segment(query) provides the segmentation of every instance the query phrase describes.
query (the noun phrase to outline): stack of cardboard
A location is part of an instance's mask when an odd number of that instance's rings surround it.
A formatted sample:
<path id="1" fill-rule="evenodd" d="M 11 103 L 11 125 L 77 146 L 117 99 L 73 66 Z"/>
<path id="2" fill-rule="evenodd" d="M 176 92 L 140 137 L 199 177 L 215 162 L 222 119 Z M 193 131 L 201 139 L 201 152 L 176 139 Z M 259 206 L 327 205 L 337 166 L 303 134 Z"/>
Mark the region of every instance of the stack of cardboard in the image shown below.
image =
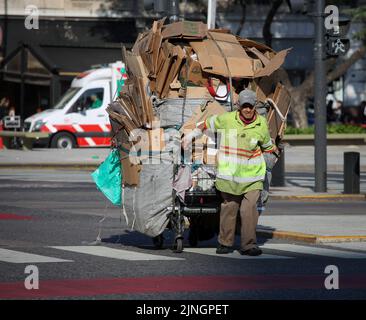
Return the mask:
<path id="1" fill-rule="evenodd" d="M 269 110 L 267 118 L 273 140 L 277 141 L 282 137 L 284 129 L 284 118 L 288 112 L 291 100 L 288 92 L 284 86 L 273 82 L 270 75 L 281 66 L 290 49 L 277 52 L 262 44 L 233 35 L 227 30 L 214 29 L 209 31 L 203 22 L 182 21 L 164 25 L 165 19 L 154 22 L 150 30 L 139 35 L 130 53 L 123 49 L 123 57 L 126 67 L 128 78 L 117 99 L 107 110 L 110 116 L 114 137 L 118 140 L 117 144 L 125 146 L 124 150 L 130 150 L 135 145 L 123 137 L 130 136 L 135 143 L 140 138 L 134 137 L 135 129 L 146 130 L 149 143 L 146 151 L 159 151 L 165 148 L 164 128 L 156 128 L 153 123 L 159 120 L 157 109 L 164 101 L 182 100 L 182 106 L 182 121 L 175 123 L 182 134 L 194 128 L 198 122 L 203 121 L 210 115 L 222 113 L 232 109 L 237 100 L 240 91 L 248 87 L 255 91 L 259 101 L 265 102 L 270 98 Z M 212 139 L 205 138 L 195 142 L 201 147 L 197 148 L 192 160 L 198 159 L 204 163 L 213 163 L 216 154 Z M 123 171 L 129 170 L 134 172 L 133 179 L 125 178 L 124 183 L 130 185 L 138 184 L 139 164 L 126 163 L 122 161 Z M 194 111 L 187 111 L 186 101 L 196 101 L 193 99 L 204 99 L 205 103 L 196 104 Z M 183 121 L 186 111 L 191 112 L 188 121 Z M 126 134 L 118 134 L 122 129 Z"/>

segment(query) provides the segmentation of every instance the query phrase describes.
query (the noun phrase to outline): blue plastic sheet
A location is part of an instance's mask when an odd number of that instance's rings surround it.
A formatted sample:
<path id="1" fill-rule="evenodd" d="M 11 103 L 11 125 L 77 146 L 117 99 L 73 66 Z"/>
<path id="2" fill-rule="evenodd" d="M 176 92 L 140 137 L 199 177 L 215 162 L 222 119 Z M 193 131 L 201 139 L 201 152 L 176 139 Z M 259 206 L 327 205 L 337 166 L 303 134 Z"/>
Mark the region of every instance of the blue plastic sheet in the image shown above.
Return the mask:
<path id="1" fill-rule="evenodd" d="M 122 173 L 120 161 L 119 153 L 118 149 L 113 149 L 105 160 L 91 175 L 98 189 L 115 205 L 120 206 L 122 198 L 121 195 Z"/>

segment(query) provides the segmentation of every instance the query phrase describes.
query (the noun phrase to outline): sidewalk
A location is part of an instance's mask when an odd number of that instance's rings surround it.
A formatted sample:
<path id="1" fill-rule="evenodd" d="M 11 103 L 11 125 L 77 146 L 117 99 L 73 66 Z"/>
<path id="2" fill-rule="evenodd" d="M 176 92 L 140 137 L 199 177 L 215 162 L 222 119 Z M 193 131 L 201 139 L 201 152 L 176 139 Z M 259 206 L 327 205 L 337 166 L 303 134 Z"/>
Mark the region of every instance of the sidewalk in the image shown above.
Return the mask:
<path id="1" fill-rule="evenodd" d="M 298 242 L 302 242 L 316 244 L 320 243 L 324 244 L 329 243 L 366 241 L 366 214 L 362 214 L 350 215 L 346 214 L 340 215 L 271 215 L 262 214 L 259 218 L 257 230 L 257 235 L 265 238 L 276 239 L 283 239 Z"/>

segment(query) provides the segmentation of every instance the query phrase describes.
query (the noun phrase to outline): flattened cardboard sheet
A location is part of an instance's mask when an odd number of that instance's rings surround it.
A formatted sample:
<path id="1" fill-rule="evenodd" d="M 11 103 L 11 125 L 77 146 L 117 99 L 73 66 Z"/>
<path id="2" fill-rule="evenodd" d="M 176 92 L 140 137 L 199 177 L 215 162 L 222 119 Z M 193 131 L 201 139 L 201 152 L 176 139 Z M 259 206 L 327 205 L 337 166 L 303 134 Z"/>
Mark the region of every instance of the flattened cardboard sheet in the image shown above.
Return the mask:
<path id="1" fill-rule="evenodd" d="M 163 39 L 176 37 L 174 38 L 200 39 L 204 39 L 207 35 L 207 25 L 201 22 L 191 21 L 181 21 L 170 24 L 164 26 L 162 32 Z"/>
<path id="2" fill-rule="evenodd" d="M 275 142 L 278 136 L 281 140 L 282 139 L 284 132 L 286 119 L 284 122 L 273 107 L 271 108 L 268 114 L 267 119 L 269 129 L 271 137 Z M 288 91 L 282 84 L 278 83 L 274 94 L 273 99 L 277 106 L 283 116 L 286 117 L 289 111 L 290 106 L 291 102 L 291 97 Z"/>

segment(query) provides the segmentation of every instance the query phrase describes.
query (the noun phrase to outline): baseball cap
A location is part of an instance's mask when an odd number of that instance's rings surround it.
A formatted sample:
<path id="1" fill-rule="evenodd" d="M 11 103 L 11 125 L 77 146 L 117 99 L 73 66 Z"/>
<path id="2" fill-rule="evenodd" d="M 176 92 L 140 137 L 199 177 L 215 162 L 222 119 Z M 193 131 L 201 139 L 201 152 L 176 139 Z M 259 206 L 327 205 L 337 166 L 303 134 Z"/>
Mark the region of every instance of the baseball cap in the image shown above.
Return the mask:
<path id="1" fill-rule="evenodd" d="M 239 94 L 239 107 L 245 104 L 249 104 L 253 106 L 255 105 L 256 101 L 256 96 L 255 92 L 249 89 L 243 89 Z"/>

